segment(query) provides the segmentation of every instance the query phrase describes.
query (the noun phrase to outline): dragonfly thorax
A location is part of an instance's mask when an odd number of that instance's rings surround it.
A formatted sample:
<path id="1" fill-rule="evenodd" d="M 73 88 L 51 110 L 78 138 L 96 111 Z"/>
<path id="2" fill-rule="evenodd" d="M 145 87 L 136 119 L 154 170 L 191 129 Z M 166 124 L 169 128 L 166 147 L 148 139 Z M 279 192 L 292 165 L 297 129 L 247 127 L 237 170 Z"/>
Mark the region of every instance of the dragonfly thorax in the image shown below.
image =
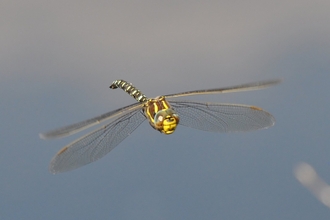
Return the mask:
<path id="1" fill-rule="evenodd" d="M 146 103 L 144 108 L 144 112 L 151 126 L 162 133 L 167 134 L 172 134 L 175 130 L 177 126 L 179 123 L 179 117 L 177 113 L 171 108 L 170 104 L 166 101 L 164 96 L 161 96 L 161 97 L 153 99 L 149 99 Z"/>

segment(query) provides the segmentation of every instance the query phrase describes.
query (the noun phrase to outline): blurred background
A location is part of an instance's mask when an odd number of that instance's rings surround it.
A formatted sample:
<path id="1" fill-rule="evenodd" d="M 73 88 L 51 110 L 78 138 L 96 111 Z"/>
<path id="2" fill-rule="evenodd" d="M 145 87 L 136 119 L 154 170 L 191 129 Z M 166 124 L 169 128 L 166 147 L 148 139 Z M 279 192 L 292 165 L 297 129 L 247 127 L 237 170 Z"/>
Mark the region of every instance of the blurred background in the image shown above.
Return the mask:
<path id="1" fill-rule="evenodd" d="M 328 95 L 330 91 L 330 0 L 228 1 L 78 1 L 2 0 L 0 4 L 0 130 L 0 219 L 252 219 L 329 219 L 330 209 L 301 183 L 303 174 L 293 170 L 302 162 L 307 170 L 315 172 L 322 177 L 323 186 L 330 182 L 330 148 L 328 139 L 330 106 Z M 170 136 L 162 135 L 144 123 L 107 156 L 96 162 L 70 172 L 54 175 L 47 171 L 51 159 L 62 147 L 84 134 L 84 132 L 66 138 L 47 141 L 39 139 L 39 133 L 93 117 L 135 102 L 124 91 L 108 89 L 111 82 L 117 79 L 124 79 L 131 82 L 149 97 L 198 89 L 214 88 L 276 78 L 284 79 L 281 84 L 265 90 L 218 95 L 208 95 L 185 98 L 191 100 L 256 105 L 272 113 L 276 119 L 275 126 L 265 130 L 245 133 L 217 134 L 180 127 Z"/>

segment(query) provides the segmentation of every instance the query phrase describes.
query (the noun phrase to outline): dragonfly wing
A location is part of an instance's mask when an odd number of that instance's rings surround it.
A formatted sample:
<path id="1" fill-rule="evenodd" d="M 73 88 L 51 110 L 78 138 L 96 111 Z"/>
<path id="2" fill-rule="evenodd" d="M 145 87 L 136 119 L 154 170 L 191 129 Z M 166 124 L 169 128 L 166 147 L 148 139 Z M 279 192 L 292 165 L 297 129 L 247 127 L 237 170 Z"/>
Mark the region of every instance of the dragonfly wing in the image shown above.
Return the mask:
<path id="1" fill-rule="evenodd" d="M 279 79 L 273 79 L 275 80 L 263 81 L 257 82 L 244 84 L 236 86 L 227 87 L 210 89 L 200 90 L 191 91 L 173 94 L 165 95 L 166 98 L 173 98 L 186 96 L 199 95 L 211 94 L 226 93 L 239 92 L 255 90 L 263 89 L 277 84 L 281 82 L 281 80 Z"/>
<path id="2" fill-rule="evenodd" d="M 227 132 L 248 131 L 260 129 L 267 128 L 274 125 L 275 121 L 274 117 L 269 113 L 257 107 L 252 106 L 232 104 L 210 103 L 205 103 L 182 101 L 169 101 L 174 110 L 179 114 L 180 120 L 179 124 L 189 127 L 197 129 L 206 131 L 219 132 Z"/>
<path id="3" fill-rule="evenodd" d="M 124 112 L 142 108 L 143 104 L 139 103 L 134 103 L 134 104 L 115 110 L 101 115 L 81 122 L 77 123 L 64 127 L 48 132 L 40 134 L 39 133 L 40 138 L 45 139 L 58 138 L 66 136 L 71 135 L 87 128 L 100 123 L 106 120 L 108 120 L 114 117 L 124 113 Z"/>
<path id="4" fill-rule="evenodd" d="M 146 119 L 142 111 L 143 110 L 135 110 L 123 115 L 117 119 L 110 123 L 82 137 L 77 140 L 66 146 L 58 152 L 52 160 L 50 164 L 50 172 L 54 173 L 58 173 L 67 171 L 78 168 L 99 159 L 104 156 L 112 150 L 142 123 Z"/>

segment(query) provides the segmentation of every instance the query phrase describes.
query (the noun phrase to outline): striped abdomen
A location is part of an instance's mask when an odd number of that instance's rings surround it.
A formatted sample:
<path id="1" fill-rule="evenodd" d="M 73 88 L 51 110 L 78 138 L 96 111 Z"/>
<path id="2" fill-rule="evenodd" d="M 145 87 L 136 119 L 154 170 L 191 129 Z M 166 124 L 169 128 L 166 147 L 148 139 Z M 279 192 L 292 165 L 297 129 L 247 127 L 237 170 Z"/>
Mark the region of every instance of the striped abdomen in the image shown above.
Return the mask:
<path id="1" fill-rule="evenodd" d="M 127 82 L 128 81 L 122 80 L 117 80 L 113 82 L 110 87 L 112 89 L 120 88 L 122 89 L 139 102 L 143 102 L 147 101 L 147 97 L 139 90 L 135 88 L 132 84 Z"/>

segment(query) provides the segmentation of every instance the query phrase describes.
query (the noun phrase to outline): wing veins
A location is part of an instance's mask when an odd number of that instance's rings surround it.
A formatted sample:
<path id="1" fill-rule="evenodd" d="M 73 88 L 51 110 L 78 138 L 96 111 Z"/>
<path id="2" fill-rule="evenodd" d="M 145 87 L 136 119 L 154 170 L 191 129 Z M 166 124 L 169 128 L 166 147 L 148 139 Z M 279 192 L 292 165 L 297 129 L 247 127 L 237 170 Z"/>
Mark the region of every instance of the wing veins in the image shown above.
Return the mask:
<path id="1" fill-rule="evenodd" d="M 246 131 L 260 129 L 269 127 L 274 124 L 274 119 L 272 115 L 267 112 L 263 110 L 257 110 L 247 105 L 232 104 L 218 103 L 204 103 L 184 101 L 171 101 L 173 108 L 183 117 L 180 117 L 180 124 L 185 126 L 190 127 L 197 129 L 209 131 L 223 132 L 236 131 Z"/>
<path id="2" fill-rule="evenodd" d="M 104 156 L 112 150 L 143 122 L 146 119 L 141 111 L 136 109 L 120 117 L 106 125 L 101 127 L 98 129 L 91 132 L 67 145 L 64 149 L 67 148 L 65 151 L 61 152 L 62 150 L 59 151 L 52 160 L 50 166 L 50 171 L 53 173 L 57 173 L 72 170 L 97 160 Z"/>
<path id="3" fill-rule="evenodd" d="M 263 89 L 277 84 L 281 82 L 281 80 L 280 79 L 276 79 L 274 80 L 264 81 L 251 83 L 243 84 L 237 86 L 218 88 L 211 89 L 197 90 L 191 91 L 166 95 L 164 96 L 167 98 L 174 98 L 186 96 L 199 95 L 213 94 L 220 93 L 229 93 L 236 92 L 249 91 Z"/>
<path id="4" fill-rule="evenodd" d="M 125 107 L 112 111 L 106 113 L 99 116 L 76 123 L 57 129 L 50 131 L 45 133 L 39 134 L 40 138 L 45 139 L 59 138 L 71 135 L 83 130 L 87 129 L 87 128 L 95 125 L 120 115 L 126 112 L 127 111 L 131 111 L 137 109 L 142 108 L 143 104 L 141 103 L 135 103 L 133 104 Z"/>

